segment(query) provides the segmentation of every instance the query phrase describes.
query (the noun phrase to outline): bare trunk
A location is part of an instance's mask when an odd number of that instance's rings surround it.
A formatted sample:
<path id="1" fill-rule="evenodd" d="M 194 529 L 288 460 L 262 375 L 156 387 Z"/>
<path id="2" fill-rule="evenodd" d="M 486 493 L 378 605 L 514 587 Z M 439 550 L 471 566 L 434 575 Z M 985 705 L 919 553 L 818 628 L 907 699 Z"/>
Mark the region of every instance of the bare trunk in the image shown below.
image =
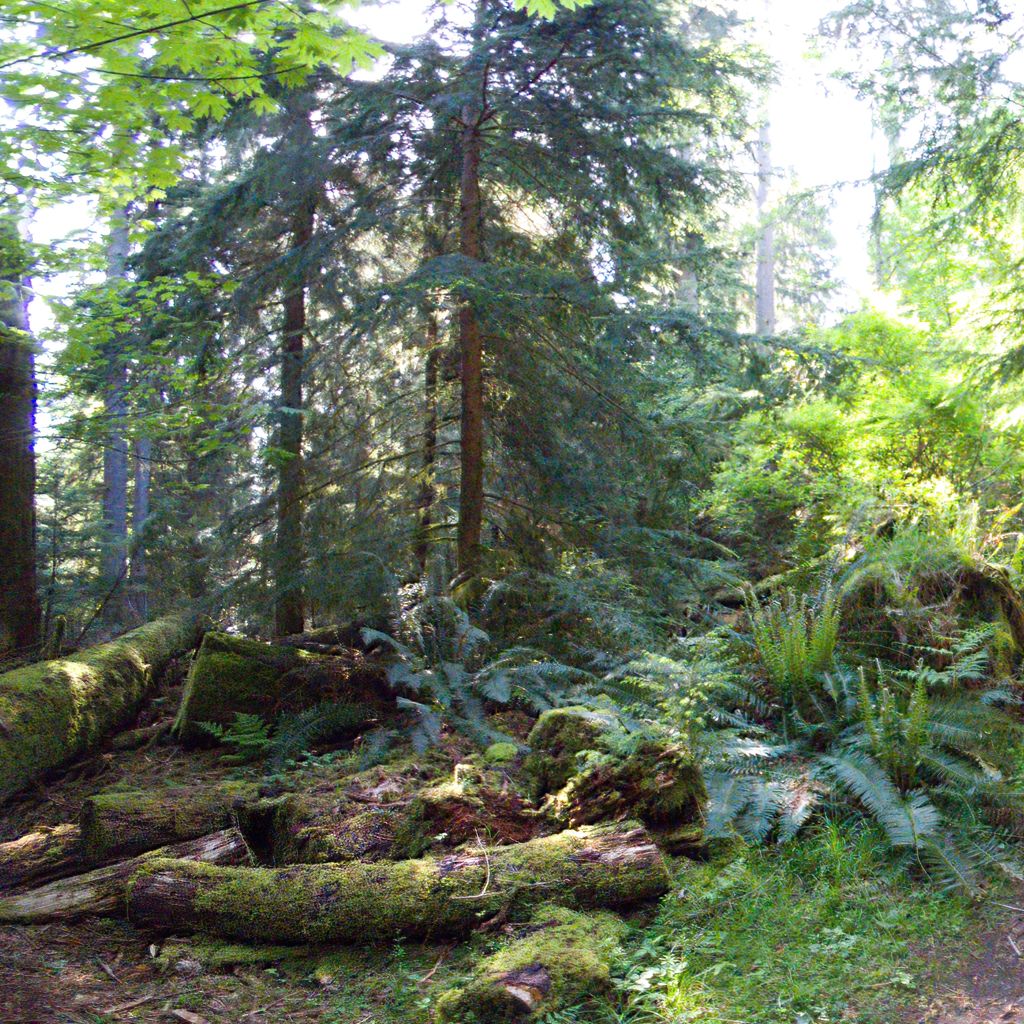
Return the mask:
<path id="1" fill-rule="evenodd" d="M 476 576 L 480 568 L 484 494 L 483 456 L 484 452 L 483 340 L 474 300 L 468 296 L 462 303 L 459 313 L 461 406 L 460 491 L 458 533 L 458 571 L 462 577 Z M 461 194 L 460 199 L 460 253 L 466 260 L 482 261 L 481 223 L 482 205 L 480 183 L 481 146 L 480 115 L 470 107 L 463 111 Z"/>
<path id="2" fill-rule="evenodd" d="M 150 512 L 150 501 L 152 458 L 152 442 L 150 438 L 140 437 L 134 441 L 134 482 L 132 528 L 132 548 L 130 570 L 133 612 L 140 621 L 149 621 L 146 545 L 146 527 Z"/>
<path id="3" fill-rule="evenodd" d="M 757 146 L 758 172 L 757 211 L 760 224 L 757 250 L 756 309 L 756 333 L 760 335 L 773 335 L 776 331 L 775 268 L 775 233 L 774 224 L 768 213 L 768 203 L 772 172 L 769 124 L 765 121 L 761 128 Z"/>
<path id="4" fill-rule="evenodd" d="M 124 614 L 124 582 L 127 572 L 129 447 L 126 437 L 127 419 L 127 366 L 122 348 L 123 338 L 116 336 L 106 345 L 104 395 L 105 432 L 103 455 L 102 541 L 101 574 L 104 597 L 103 619 L 108 626 L 115 626 L 123 621 Z M 113 221 L 107 247 L 107 282 L 114 289 L 125 278 L 129 245 L 128 213 L 122 210 Z"/>
<path id="5" fill-rule="evenodd" d="M 33 350 L 27 315 L 28 287 L 17 229 L 10 221 L 0 222 L 0 397 L 0 587 L 0 653 L 31 653 L 40 642 L 40 608 L 36 584 L 35 544 L 36 540 L 35 489 L 36 475 L 34 446 L 36 391 Z"/>
<path id="6" fill-rule="evenodd" d="M 438 438 L 438 423 L 437 394 L 440 358 L 438 321 L 433 309 L 426 312 L 426 355 L 424 371 L 424 431 L 422 479 L 418 501 L 419 519 L 415 554 L 421 575 L 426 571 L 430 549 L 433 526 L 433 514 L 436 497 L 435 473 Z"/>
<path id="7" fill-rule="evenodd" d="M 300 633 L 305 627 L 303 508 L 304 469 L 303 456 L 303 373 L 305 354 L 306 316 L 306 271 L 297 265 L 292 271 L 284 299 L 284 323 L 281 359 L 281 392 L 278 445 L 281 453 L 278 487 L 278 509 L 276 551 L 276 574 L 275 631 L 280 637 Z M 291 242 L 293 253 L 300 262 L 305 258 L 305 250 L 313 235 L 316 200 L 311 194 L 302 198 L 293 218 Z M 311 139 L 312 131 L 308 111 L 302 110 L 294 114 L 296 135 Z"/>

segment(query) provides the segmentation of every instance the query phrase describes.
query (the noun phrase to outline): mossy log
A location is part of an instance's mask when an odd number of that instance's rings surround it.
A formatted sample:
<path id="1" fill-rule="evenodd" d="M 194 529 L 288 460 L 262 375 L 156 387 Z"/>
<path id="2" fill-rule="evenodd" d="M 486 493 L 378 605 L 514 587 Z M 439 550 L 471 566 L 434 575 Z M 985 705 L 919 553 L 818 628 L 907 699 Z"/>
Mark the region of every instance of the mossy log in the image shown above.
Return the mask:
<path id="1" fill-rule="evenodd" d="M 573 908 L 618 908 L 658 898 L 668 889 L 669 877 L 665 862 L 645 831 L 633 823 L 565 832 L 513 846 L 458 853 L 446 857 L 371 864 L 298 865 L 281 868 L 225 868 L 167 859 L 149 860 L 138 873 L 128 889 L 129 917 L 134 923 L 174 932 L 199 931 L 221 937 L 260 942 L 298 944 L 321 942 L 363 943 L 388 942 L 399 936 L 418 939 L 462 934 L 498 912 L 527 911 L 545 901 Z"/>
<path id="2" fill-rule="evenodd" d="M 173 731 L 184 745 L 193 746 L 215 742 L 200 723 L 233 724 L 236 714 L 254 714 L 272 722 L 281 712 L 294 712 L 323 702 L 347 702 L 365 709 L 360 725 L 377 717 L 387 700 L 387 685 L 383 666 L 355 651 L 345 656 L 326 656 L 291 647 L 269 644 L 218 632 L 207 633 L 189 674 Z"/>
<path id="3" fill-rule="evenodd" d="M 183 864 L 201 862 L 211 865 L 241 864 L 249 859 L 249 850 L 240 832 L 235 829 L 228 829 L 199 839 L 171 846 L 85 873 L 56 881 L 24 893 L 0 898 L 0 923 L 29 924 L 91 916 L 115 915 L 124 910 L 126 886 L 154 858 L 163 863 L 168 856 Z"/>
<path id="4" fill-rule="evenodd" d="M 611 988 L 610 967 L 619 955 L 627 927 L 620 917 L 608 912 L 582 914 L 559 906 L 543 905 L 536 910 L 528 924 L 511 928 L 515 937 L 511 943 L 483 961 L 468 982 L 443 994 L 434 1007 L 439 1024 L 488 1023 L 534 1019 L 606 992 Z"/>
<path id="5" fill-rule="evenodd" d="M 623 730 L 614 714 L 582 707 L 571 706 L 548 710 L 538 718 L 526 741 L 531 751 L 524 763 L 524 770 L 534 801 L 563 788 L 574 773 L 577 756 L 584 751 L 600 749 L 608 734 L 624 734 Z"/>
<path id="6" fill-rule="evenodd" d="M 0 844 L 0 891 L 17 888 L 31 882 L 39 882 L 65 876 L 81 869 L 82 859 L 81 831 L 78 825 L 63 824 L 57 826 L 40 828 L 15 840 Z"/>
<path id="7" fill-rule="evenodd" d="M 92 647 L 65 658 L 26 666 L 0 675 L 0 803 L 47 772 L 60 767 L 92 748 L 108 733 L 131 722 L 152 682 L 174 657 L 193 648 L 199 641 L 199 623 L 196 618 L 172 616 L 149 623 L 108 643 Z"/>
<path id="8" fill-rule="evenodd" d="M 118 857 L 125 857 L 170 844 L 204 836 L 234 823 L 236 812 L 247 802 L 257 798 L 257 786 L 244 782 L 224 782 L 210 787 L 181 786 L 145 791 L 112 790 L 87 797 L 83 802 L 79 818 L 82 852 L 87 861 L 96 864 Z"/>

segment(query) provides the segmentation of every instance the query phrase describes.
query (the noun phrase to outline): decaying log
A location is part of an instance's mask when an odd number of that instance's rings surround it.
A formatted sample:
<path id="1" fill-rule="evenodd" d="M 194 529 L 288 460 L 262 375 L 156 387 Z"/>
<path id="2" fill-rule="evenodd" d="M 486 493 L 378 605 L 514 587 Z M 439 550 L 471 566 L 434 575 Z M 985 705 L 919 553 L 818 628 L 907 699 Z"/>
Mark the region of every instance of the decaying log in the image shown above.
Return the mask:
<path id="1" fill-rule="evenodd" d="M 618 825 L 569 831 L 517 845 L 393 863 L 302 865 L 279 868 L 226 868 L 155 858 L 144 865 L 128 888 L 129 919 L 136 923 L 178 933 L 192 931 L 250 941 L 295 944 L 314 942 L 387 942 L 398 936 L 422 938 L 463 933 L 500 911 L 525 911 L 545 901 L 574 908 L 617 908 L 657 898 L 668 889 L 669 877 L 664 860 L 644 829 L 631 822 Z"/>
<path id="2" fill-rule="evenodd" d="M 355 651 L 345 656 L 326 656 L 295 648 L 273 645 L 223 633 L 211 632 L 206 635 L 189 674 L 173 730 L 183 744 L 193 746 L 215 742 L 200 723 L 232 724 L 237 714 L 255 714 L 271 722 L 281 711 L 297 711 L 323 702 L 350 703 L 353 709 L 352 733 L 379 715 L 388 692 L 383 666 Z"/>
<path id="3" fill-rule="evenodd" d="M 147 726 L 125 731 L 114 736 L 111 742 L 112 748 L 116 751 L 130 751 L 142 748 L 147 749 L 159 742 L 161 738 L 170 732 L 174 720 L 164 719 Z"/>
<path id="4" fill-rule="evenodd" d="M 436 1018 L 443 1024 L 472 1020 L 492 1022 L 523 1020 L 547 1014 L 608 991 L 611 987 L 610 967 L 621 951 L 621 942 L 627 929 L 621 918 L 610 912 L 582 914 L 559 906 L 545 905 L 538 908 L 527 925 L 509 928 L 515 937 L 508 945 L 483 961 L 468 982 L 443 994 L 435 1006 Z"/>
<path id="5" fill-rule="evenodd" d="M 15 840 L 0 844 L 0 891 L 16 888 L 31 882 L 41 882 L 71 874 L 80 869 L 82 860 L 81 833 L 79 825 L 63 824 L 57 826 L 40 828 Z"/>
<path id="6" fill-rule="evenodd" d="M 217 785 L 204 787 L 179 786 L 149 791 L 129 791 L 111 790 L 85 798 L 80 811 L 82 853 L 89 862 L 96 864 L 118 857 L 125 857 L 170 844 L 204 836 L 232 824 L 237 809 L 256 797 L 257 786 L 244 782 L 223 782 Z"/>
<path id="7" fill-rule="evenodd" d="M 167 847 L 79 875 L 57 881 L 21 894 L 0 898 L 0 923 L 25 924 L 82 917 L 116 915 L 124 911 L 126 886 L 150 861 L 173 857 L 175 863 L 185 864 L 200 862 L 210 865 L 242 864 L 249 859 L 249 852 L 243 837 L 236 829 L 228 829 L 196 840 Z"/>
<path id="8" fill-rule="evenodd" d="M 63 659 L 29 665 L 0 675 L 0 803 L 29 783 L 95 746 L 106 734 L 129 723 L 154 679 L 171 659 L 193 648 L 199 640 L 199 622 L 193 617 L 169 617 L 149 623 L 113 641 L 87 649 Z"/>

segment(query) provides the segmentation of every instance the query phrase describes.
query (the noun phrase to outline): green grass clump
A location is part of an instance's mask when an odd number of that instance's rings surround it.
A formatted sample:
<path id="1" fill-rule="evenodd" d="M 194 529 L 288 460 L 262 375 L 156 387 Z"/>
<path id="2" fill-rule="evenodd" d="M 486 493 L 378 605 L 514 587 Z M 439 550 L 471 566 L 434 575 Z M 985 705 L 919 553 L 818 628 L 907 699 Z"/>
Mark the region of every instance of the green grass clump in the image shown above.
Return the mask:
<path id="1" fill-rule="evenodd" d="M 621 984 L 620 1002 L 560 1017 L 558 1023 L 629 1021 L 633 1024 L 737 1024 L 892 1024 L 898 1008 L 925 1003 L 937 981 L 936 966 L 953 971 L 975 946 L 986 918 L 967 897 L 911 882 L 893 863 L 882 860 L 884 845 L 875 827 L 826 824 L 808 838 L 784 847 L 754 849 L 737 845 L 728 857 L 683 870 L 656 917 L 635 946 Z"/>

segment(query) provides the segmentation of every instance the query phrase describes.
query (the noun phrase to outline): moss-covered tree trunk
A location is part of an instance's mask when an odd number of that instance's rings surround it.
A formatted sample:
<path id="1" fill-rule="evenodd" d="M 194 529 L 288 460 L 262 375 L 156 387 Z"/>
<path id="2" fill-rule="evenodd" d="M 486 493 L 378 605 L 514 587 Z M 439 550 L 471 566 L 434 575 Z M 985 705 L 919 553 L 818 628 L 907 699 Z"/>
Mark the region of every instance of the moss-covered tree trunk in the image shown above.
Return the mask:
<path id="1" fill-rule="evenodd" d="M 239 864 L 249 859 L 249 850 L 242 835 L 235 829 L 228 829 L 205 837 L 168 847 L 79 875 L 59 880 L 37 889 L 0 899 L 0 922 L 29 924 L 72 919 L 84 916 L 120 916 L 124 912 L 126 886 L 151 859 L 176 858 L 175 863 L 201 862 L 216 865 Z"/>
<path id="2" fill-rule="evenodd" d="M 0 803 L 47 772 L 60 767 L 97 744 L 106 734 L 129 723 L 155 678 L 171 659 L 195 647 L 199 637 L 199 623 L 193 616 L 172 616 L 152 622 L 108 643 L 89 648 L 66 658 L 30 665 L 0 675 Z"/>
<path id="3" fill-rule="evenodd" d="M 513 846 L 458 853 L 447 857 L 372 864 L 359 863 L 291 866 L 280 868 L 220 868 L 174 860 L 150 860 L 129 887 L 129 917 L 133 922 L 167 931 L 192 931 L 259 942 L 389 942 L 398 936 L 421 938 L 462 934 L 498 912 L 525 911 L 545 902 L 573 908 L 626 907 L 662 896 L 670 879 L 661 854 L 642 828 L 628 824 L 571 831 Z"/>

